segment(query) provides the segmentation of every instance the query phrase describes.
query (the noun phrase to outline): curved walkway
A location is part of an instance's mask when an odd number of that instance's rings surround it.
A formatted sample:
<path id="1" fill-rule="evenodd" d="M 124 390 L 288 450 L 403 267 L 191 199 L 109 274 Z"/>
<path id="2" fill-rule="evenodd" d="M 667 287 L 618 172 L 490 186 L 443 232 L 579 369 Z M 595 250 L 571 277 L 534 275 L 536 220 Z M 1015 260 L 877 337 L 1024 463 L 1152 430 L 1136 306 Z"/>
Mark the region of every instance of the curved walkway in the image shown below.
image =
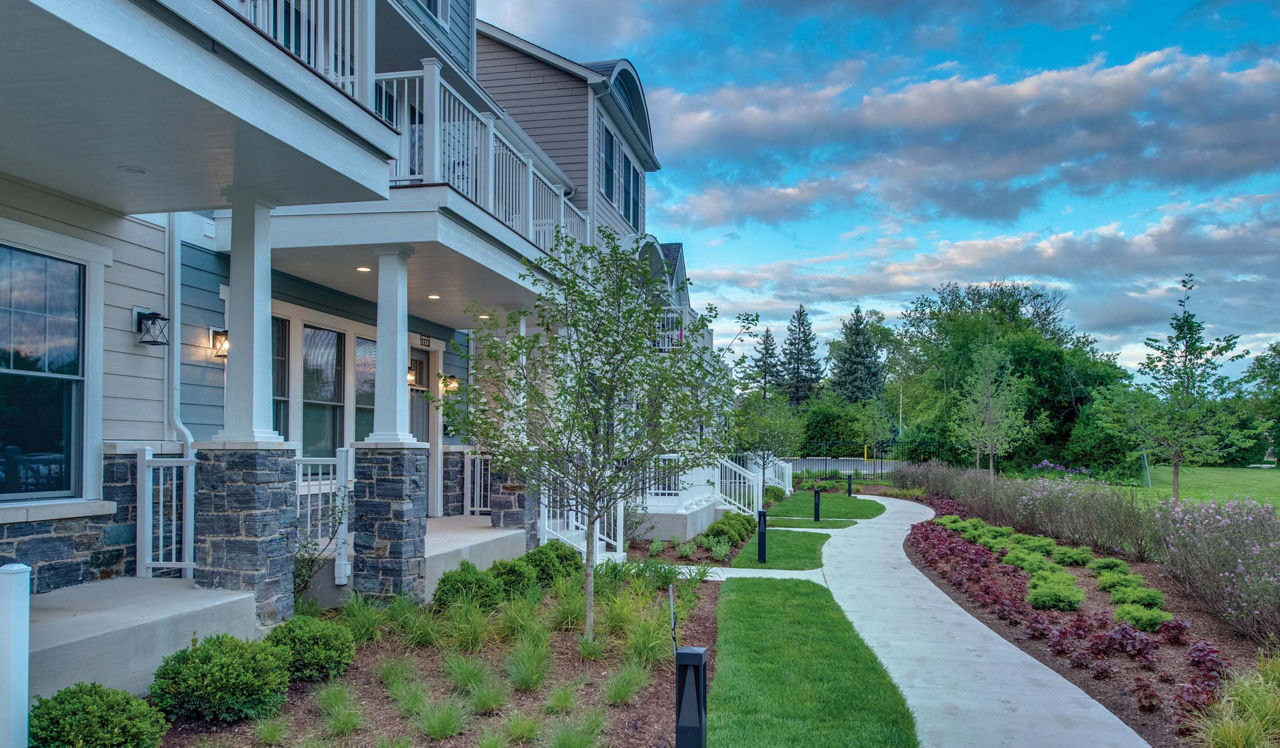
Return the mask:
<path id="1" fill-rule="evenodd" d="M 1135 748 L 1148 745 L 1140 736 L 1087 694 L 968 614 L 913 565 L 901 547 L 911 525 L 932 518 L 933 510 L 912 502 L 876 496 L 863 496 L 885 504 L 885 513 L 843 530 L 833 530 L 823 550 L 823 571 L 830 591 L 865 642 L 873 649 L 903 694 L 915 718 L 921 744 L 926 747 L 1041 748 Z"/>

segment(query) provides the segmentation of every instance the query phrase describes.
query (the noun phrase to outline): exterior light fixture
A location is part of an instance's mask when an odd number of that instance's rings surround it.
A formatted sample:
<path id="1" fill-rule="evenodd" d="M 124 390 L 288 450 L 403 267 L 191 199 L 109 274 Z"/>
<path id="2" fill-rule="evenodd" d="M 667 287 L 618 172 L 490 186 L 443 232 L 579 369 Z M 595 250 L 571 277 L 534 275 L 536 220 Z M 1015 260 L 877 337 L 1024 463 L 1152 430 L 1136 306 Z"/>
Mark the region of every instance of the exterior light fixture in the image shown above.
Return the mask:
<path id="1" fill-rule="evenodd" d="M 485 314 L 481 314 L 477 317 L 482 320 L 486 320 L 490 319 L 490 315 Z"/>
<path id="2" fill-rule="evenodd" d="M 431 294 L 426 297 L 430 300 L 438 300 L 441 298 L 439 295 Z"/>
<path id="3" fill-rule="evenodd" d="M 443 391 L 448 393 L 457 392 L 460 386 L 458 377 L 454 375 L 450 375 L 445 377 L 442 384 Z"/>
<path id="4" fill-rule="evenodd" d="M 417 376 L 414 368 L 410 366 L 407 373 L 407 380 L 408 384 L 413 385 L 417 384 Z"/>
<path id="5" fill-rule="evenodd" d="M 134 307 L 135 329 L 139 336 L 138 343 L 142 345 L 155 346 L 164 346 L 169 344 L 168 329 L 169 319 L 161 314 L 141 307 Z"/>
<path id="6" fill-rule="evenodd" d="M 229 347 L 229 334 L 227 330 L 209 327 L 209 345 L 212 350 L 212 356 L 215 358 L 227 358 Z"/>
<path id="7" fill-rule="evenodd" d="M 366 273 L 371 272 L 371 268 L 366 266 L 358 266 L 355 268 L 357 272 Z"/>

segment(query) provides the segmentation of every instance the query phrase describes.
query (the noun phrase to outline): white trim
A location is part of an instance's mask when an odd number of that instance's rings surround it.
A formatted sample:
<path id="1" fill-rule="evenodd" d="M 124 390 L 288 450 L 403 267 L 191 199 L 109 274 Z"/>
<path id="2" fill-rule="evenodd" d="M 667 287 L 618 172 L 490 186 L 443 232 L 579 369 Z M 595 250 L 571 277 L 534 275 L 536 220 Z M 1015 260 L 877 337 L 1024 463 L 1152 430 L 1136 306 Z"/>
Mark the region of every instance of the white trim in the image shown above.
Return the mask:
<path id="1" fill-rule="evenodd" d="M 112 501 L 61 498 L 53 500 L 39 500 L 19 501 L 0 503 L 0 525 L 16 523 L 33 522 L 107 515 L 115 514 L 117 507 L 116 502 Z"/>
<path id="2" fill-rule="evenodd" d="M 588 84 L 605 82 L 607 78 L 591 69 L 557 54 L 482 20 L 478 20 L 476 24 L 477 32 L 499 41 L 551 66 L 585 80 Z"/>
<path id="3" fill-rule="evenodd" d="M 82 329 L 83 340 L 80 463 L 79 485 L 71 489 L 85 501 L 100 501 L 102 494 L 103 446 L 102 440 L 103 404 L 103 356 L 105 285 L 105 267 L 113 263 L 113 254 L 108 248 L 69 236 L 0 217 L 0 242 L 19 249 L 76 263 L 85 269 Z"/>

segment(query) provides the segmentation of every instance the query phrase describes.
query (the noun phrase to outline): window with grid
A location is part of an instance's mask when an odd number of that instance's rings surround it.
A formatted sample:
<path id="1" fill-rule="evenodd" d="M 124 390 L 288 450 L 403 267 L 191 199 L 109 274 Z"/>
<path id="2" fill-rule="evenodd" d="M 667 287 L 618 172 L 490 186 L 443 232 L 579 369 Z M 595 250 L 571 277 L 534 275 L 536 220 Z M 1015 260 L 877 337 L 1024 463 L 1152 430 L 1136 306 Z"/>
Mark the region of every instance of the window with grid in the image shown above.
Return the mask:
<path id="1" fill-rule="evenodd" d="M 343 442 L 344 426 L 344 333 L 304 325 L 303 332 L 303 421 L 302 448 L 304 457 L 333 457 Z"/>
<path id="2" fill-rule="evenodd" d="M 354 437 L 356 442 L 362 441 L 373 431 L 374 421 L 375 388 L 376 372 L 376 341 L 361 337 L 356 337 L 355 360 L 355 432 Z"/>
<path id="3" fill-rule="evenodd" d="M 288 370 L 289 320 L 277 317 L 272 317 L 272 406 L 273 428 L 286 442 L 289 437 L 289 393 Z"/>

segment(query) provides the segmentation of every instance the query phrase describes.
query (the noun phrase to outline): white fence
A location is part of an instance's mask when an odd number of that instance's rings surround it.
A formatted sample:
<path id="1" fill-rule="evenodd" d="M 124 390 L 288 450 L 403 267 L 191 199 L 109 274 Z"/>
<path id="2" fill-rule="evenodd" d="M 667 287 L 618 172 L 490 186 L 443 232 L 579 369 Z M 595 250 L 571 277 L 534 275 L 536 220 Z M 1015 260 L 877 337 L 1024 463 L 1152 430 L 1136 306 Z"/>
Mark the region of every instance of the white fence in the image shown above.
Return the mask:
<path id="1" fill-rule="evenodd" d="M 368 76 L 371 71 L 360 68 L 370 39 L 373 0 L 229 0 L 228 4 L 250 23 L 351 96 L 360 98 L 360 76 Z"/>
<path id="2" fill-rule="evenodd" d="M 587 539 L 586 519 L 584 514 L 574 509 L 567 495 L 567 485 L 564 478 L 557 476 L 541 482 L 539 503 L 540 519 L 540 543 L 559 540 L 573 547 L 585 556 Z M 625 560 L 625 533 L 625 504 L 619 503 L 611 513 L 598 521 L 595 541 L 597 560 L 602 561 L 608 558 Z"/>
<path id="3" fill-rule="evenodd" d="M 296 460 L 297 480 L 297 536 L 300 541 L 313 541 L 321 551 L 333 550 L 335 585 L 346 585 L 351 571 L 348 545 L 349 495 L 354 485 L 354 449 L 340 448 L 335 458 L 300 458 Z"/>
<path id="4" fill-rule="evenodd" d="M 151 448 L 142 448 L 137 452 L 136 509 L 136 527 L 137 549 L 136 576 L 150 578 L 156 570 L 179 569 L 184 578 L 192 579 L 194 567 L 194 525 L 195 457 L 155 458 Z"/>
<path id="5" fill-rule="evenodd" d="M 490 512 L 492 457 L 485 455 L 468 453 L 465 457 L 464 476 L 464 490 L 465 510 L 466 514 L 477 515 Z"/>

